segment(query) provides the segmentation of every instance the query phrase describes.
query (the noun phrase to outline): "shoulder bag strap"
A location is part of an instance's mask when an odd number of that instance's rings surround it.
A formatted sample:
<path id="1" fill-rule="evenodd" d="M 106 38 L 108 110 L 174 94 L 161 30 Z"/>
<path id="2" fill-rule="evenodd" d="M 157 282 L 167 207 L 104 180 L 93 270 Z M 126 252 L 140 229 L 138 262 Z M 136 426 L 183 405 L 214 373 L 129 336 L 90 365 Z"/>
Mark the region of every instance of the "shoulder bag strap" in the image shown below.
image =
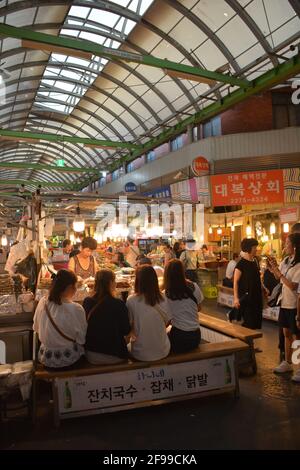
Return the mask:
<path id="1" fill-rule="evenodd" d="M 76 340 L 73 339 L 63 333 L 56 324 L 53 319 L 51 315 L 47 304 L 45 304 L 45 310 L 48 317 L 52 325 L 57 332 L 65 339 L 74 343 L 76 343 Z"/>
<path id="2" fill-rule="evenodd" d="M 154 307 L 154 309 L 158 312 L 162 319 L 165 325 L 166 327 L 168 323 L 168 321 L 166 319 L 166 313 L 160 308 L 158 304 L 157 303 Z"/>
<path id="3" fill-rule="evenodd" d="M 188 285 L 188 292 L 189 298 L 195 302 L 198 307 L 198 302 L 195 296 L 194 297 L 195 286 L 193 285 Z"/>

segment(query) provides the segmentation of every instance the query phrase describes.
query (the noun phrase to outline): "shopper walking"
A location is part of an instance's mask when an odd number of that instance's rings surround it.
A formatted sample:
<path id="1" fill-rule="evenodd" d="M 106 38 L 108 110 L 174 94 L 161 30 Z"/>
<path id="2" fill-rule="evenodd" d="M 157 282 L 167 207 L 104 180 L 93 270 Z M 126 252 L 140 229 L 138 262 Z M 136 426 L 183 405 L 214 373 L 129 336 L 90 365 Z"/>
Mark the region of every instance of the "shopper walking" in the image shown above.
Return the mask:
<path id="1" fill-rule="evenodd" d="M 279 366 L 274 369 L 274 372 L 279 374 L 293 371 L 292 362 L 292 342 L 297 339 L 300 339 L 300 331 L 297 321 L 297 291 L 300 281 L 300 233 L 289 234 L 286 240 L 285 249 L 287 256 L 278 267 L 275 259 L 270 260 L 270 265 L 273 273 L 277 279 L 279 279 L 282 285 L 282 291 L 280 299 L 280 310 L 278 324 L 283 330 L 285 341 L 285 359 Z M 296 381 L 300 381 L 300 374 L 296 373 L 292 379 Z"/>
<path id="2" fill-rule="evenodd" d="M 239 310 L 239 314 L 243 320 L 243 326 L 253 329 L 260 329 L 262 324 L 263 294 L 258 263 L 255 257 L 257 251 L 258 241 L 253 238 L 244 238 L 241 243 L 241 249 L 243 252 L 243 256 L 237 264 L 234 271 L 234 307 Z"/>
<path id="3" fill-rule="evenodd" d="M 197 269 L 198 269 L 200 261 L 201 261 L 199 252 L 196 248 L 196 244 L 195 240 L 187 240 L 186 244 L 186 248 L 179 257 L 182 262 L 185 270 L 186 277 L 191 281 L 197 283 L 198 281 Z"/>

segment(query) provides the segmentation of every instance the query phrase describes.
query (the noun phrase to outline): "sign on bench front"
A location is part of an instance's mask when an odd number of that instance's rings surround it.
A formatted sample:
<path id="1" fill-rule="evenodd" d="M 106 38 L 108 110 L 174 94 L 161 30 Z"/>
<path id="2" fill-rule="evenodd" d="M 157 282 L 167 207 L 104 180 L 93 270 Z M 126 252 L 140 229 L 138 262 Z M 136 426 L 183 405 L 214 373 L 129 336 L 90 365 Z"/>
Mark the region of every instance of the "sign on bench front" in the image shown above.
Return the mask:
<path id="1" fill-rule="evenodd" d="M 141 402 L 157 400 L 193 394 L 198 394 L 202 392 L 218 389 L 235 388 L 234 355 L 227 356 L 176 364 L 125 371 L 79 377 L 63 378 L 57 378 L 59 413 L 61 415 L 88 410 L 107 408 Z"/>

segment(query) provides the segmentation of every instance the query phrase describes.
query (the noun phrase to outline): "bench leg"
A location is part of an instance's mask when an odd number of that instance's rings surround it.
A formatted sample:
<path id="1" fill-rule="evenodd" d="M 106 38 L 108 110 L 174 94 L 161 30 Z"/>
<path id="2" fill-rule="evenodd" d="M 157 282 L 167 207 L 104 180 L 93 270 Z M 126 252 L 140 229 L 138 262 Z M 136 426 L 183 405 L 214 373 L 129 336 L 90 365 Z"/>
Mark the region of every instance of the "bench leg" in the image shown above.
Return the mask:
<path id="1" fill-rule="evenodd" d="M 52 387 L 53 405 L 53 412 L 54 424 L 55 428 L 59 428 L 60 424 L 59 409 L 58 398 L 58 394 L 57 385 L 55 380 L 52 380 Z"/>
<path id="2" fill-rule="evenodd" d="M 38 385 L 35 376 L 33 376 L 32 383 L 32 389 L 31 408 L 31 418 L 33 426 L 37 425 L 36 424 L 37 418 L 37 387 Z"/>
<path id="3" fill-rule="evenodd" d="M 254 343 L 252 339 L 250 339 L 248 344 L 251 352 L 252 366 L 253 374 L 255 375 L 257 372 L 257 365 L 255 352 Z"/>
<path id="4" fill-rule="evenodd" d="M 235 353 L 234 360 L 234 364 L 235 364 L 234 368 L 235 376 L 235 383 L 234 398 L 237 399 L 240 397 L 239 377 L 239 369 L 238 358 L 236 354 Z"/>

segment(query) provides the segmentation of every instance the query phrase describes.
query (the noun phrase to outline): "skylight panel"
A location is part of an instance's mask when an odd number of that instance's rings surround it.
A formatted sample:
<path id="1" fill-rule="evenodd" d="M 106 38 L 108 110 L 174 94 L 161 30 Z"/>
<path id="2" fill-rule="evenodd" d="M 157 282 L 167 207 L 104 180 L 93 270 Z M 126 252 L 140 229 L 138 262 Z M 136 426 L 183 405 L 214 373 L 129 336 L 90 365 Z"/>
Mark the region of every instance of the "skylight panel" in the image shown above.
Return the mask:
<path id="1" fill-rule="evenodd" d="M 96 9 L 92 9 L 90 14 L 88 18 L 89 20 L 101 23 L 109 27 L 114 27 L 114 26 L 120 17 L 119 15 L 112 13 L 108 11 L 100 10 Z"/>
<path id="2" fill-rule="evenodd" d="M 88 14 L 89 14 L 90 8 L 86 7 L 76 6 L 72 6 L 69 12 L 69 16 L 75 16 L 81 18 L 87 18 Z"/>
<path id="3" fill-rule="evenodd" d="M 142 4 L 141 5 L 139 14 L 142 15 L 144 14 L 146 10 L 150 7 L 153 2 L 153 0 L 142 0 Z"/>
<path id="4" fill-rule="evenodd" d="M 85 39 L 92 42 L 99 44 L 103 44 L 106 38 L 98 34 L 83 31 L 81 32 L 79 37 L 82 39 Z"/>
<path id="5" fill-rule="evenodd" d="M 108 61 L 107 59 L 97 57 L 93 56 L 91 60 L 87 60 L 75 57 L 57 53 L 52 53 L 50 57 L 49 62 L 44 72 L 46 79 L 42 79 L 40 87 L 37 94 L 37 102 L 38 106 L 46 107 L 66 114 L 71 113 L 80 99 L 86 93 L 88 86 L 92 84 Z M 92 7 L 92 2 L 90 7 L 72 6 L 65 21 L 65 25 L 77 25 L 79 30 L 73 29 L 62 28 L 60 34 L 71 37 L 87 40 L 97 44 L 101 44 L 109 48 L 118 49 L 122 42 L 135 26 L 136 22 L 128 19 L 118 14 Z M 138 13 L 143 13 L 152 4 L 153 0 L 111 0 L 117 5 Z M 84 31 L 85 26 L 92 28 L 96 32 Z M 55 103 L 56 100 L 64 100 L 65 104 Z M 67 94 L 72 92 L 77 96 L 71 95 Z M 105 37 L 107 33 L 111 37 Z M 89 22 L 95 23 L 92 26 Z"/>
<path id="6" fill-rule="evenodd" d="M 126 22 L 125 29 L 124 31 L 125 35 L 128 35 L 132 30 L 135 26 L 137 24 L 133 21 L 128 19 Z"/>
<path id="7" fill-rule="evenodd" d="M 67 29 L 63 28 L 61 31 L 62 36 L 63 35 L 66 35 L 74 37 L 78 37 L 78 36 L 80 32 L 79 30 L 75 30 Z"/>

